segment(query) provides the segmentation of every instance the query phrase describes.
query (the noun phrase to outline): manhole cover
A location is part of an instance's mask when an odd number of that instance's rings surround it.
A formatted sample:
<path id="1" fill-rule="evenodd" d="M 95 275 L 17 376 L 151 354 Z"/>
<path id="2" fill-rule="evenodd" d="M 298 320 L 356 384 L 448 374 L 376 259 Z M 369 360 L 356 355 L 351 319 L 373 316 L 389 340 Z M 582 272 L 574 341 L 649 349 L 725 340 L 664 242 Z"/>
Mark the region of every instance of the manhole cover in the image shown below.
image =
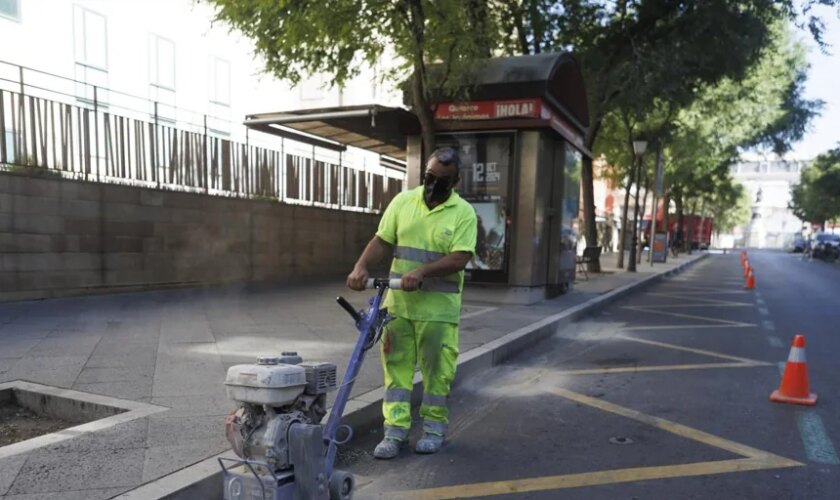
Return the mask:
<path id="1" fill-rule="evenodd" d="M 618 445 L 628 445 L 633 444 L 633 440 L 631 438 L 627 437 L 612 437 L 608 439 L 610 443 Z"/>

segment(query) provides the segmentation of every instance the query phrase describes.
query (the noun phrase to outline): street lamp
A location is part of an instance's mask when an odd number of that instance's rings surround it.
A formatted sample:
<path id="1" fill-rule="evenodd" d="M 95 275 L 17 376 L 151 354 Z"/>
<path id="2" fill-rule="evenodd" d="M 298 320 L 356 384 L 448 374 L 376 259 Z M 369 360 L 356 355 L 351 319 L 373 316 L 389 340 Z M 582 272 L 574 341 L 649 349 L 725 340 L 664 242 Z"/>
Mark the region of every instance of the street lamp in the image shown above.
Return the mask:
<path id="1" fill-rule="evenodd" d="M 638 219 L 639 199 L 641 176 L 642 157 L 646 150 L 648 144 L 646 140 L 641 139 L 633 141 L 633 147 L 636 163 L 636 185 L 635 206 L 633 222 L 632 237 L 629 259 L 627 270 L 629 272 L 636 272 L 636 263 L 638 232 Z"/>
<path id="2" fill-rule="evenodd" d="M 647 147 L 647 141 L 643 140 L 633 140 L 633 149 L 637 159 L 641 157 L 646 151 Z"/>

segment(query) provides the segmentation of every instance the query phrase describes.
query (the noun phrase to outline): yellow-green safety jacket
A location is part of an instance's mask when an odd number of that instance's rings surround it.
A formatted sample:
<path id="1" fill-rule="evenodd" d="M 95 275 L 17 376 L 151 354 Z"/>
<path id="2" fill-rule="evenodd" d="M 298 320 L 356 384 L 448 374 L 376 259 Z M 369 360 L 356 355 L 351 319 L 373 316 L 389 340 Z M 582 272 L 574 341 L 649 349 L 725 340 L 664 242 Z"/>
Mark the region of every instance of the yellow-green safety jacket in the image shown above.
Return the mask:
<path id="1" fill-rule="evenodd" d="M 477 234 L 477 218 L 473 207 L 455 192 L 443 203 L 430 210 L 425 203 L 423 195 L 425 189 L 422 185 L 414 189 L 400 193 L 391 201 L 382 217 L 376 235 L 394 247 L 394 257 L 391 268 L 391 278 L 398 278 L 426 263 L 437 260 L 450 253 L 462 251 L 474 254 Z M 383 305 L 393 315 L 419 321 L 435 321 L 459 323 L 464 276 L 464 272 L 460 271 L 446 276 L 425 278 L 421 290 L 412 292 L 390 290 Z"/>

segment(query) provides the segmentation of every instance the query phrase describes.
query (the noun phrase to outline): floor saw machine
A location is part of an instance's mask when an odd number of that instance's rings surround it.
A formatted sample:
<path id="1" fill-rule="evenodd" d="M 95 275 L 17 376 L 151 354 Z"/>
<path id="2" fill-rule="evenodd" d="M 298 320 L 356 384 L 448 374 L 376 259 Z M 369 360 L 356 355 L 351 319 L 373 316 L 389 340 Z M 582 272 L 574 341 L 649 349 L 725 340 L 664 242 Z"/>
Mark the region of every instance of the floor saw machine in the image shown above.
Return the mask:
<path id="1" fill-rule="evenodd" d="M 399 289 L 400 279 L 370 279 L 367 287 L 378 291 L 370 299 L 368 309 L 356 311 L 344 298 L 338 296 L 337 301 L 353 318 L 359 333 L 341 386 L 336 387 L 337 369 L 335 364 L 324 362 L 305 362 L 295 353 L 284 353 L 280 356 L 260 356 L 256 364 L 234 365 L 227 372 L 225 383 L 227 396 L 238 404 L 237 410 L 227 417 L 225 424 L 226 436 L 238 458 L 219 458 L 223 472 L 224 500 L 341 500 L 353 498 L 355 482 L 350 472 L 333 469 L 338 447 L 352 439 L 352 429 L 340 421 L 365 355 L 380 339 L 385 324 L 392 319 L 380 306 L 385 292 L 389 288 Z M 327 393 L 337 389 L 337 393 L 326 424 L 320 424 L 327 411 Z"/>

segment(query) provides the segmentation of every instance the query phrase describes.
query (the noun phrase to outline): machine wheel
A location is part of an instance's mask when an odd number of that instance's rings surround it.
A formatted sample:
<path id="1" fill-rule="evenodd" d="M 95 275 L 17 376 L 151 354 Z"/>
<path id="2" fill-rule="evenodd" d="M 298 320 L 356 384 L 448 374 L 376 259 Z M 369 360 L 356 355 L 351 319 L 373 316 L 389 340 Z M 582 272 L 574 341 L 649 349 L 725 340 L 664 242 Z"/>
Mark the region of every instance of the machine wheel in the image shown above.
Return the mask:
<path id="1" fill-rule="evenodd" d="M 334 470 L 329 481 L 330 500 L 348 500 L 352 499 L 355 485 L 355 481 L 353 475 L 346 471 L 338 470 Z"/>

